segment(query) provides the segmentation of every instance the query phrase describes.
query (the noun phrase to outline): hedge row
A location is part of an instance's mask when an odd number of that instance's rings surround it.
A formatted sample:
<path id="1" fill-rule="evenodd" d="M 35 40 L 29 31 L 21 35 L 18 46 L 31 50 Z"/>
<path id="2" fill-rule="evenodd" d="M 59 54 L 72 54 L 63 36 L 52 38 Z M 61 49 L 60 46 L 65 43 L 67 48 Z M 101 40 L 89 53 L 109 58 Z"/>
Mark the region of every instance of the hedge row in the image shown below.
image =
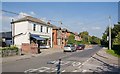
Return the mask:
<path id="1" fill-rule="evenodd" d="M 12 47 L 8 47 L 0 48 L 0 53 L 2 57 L 10 56 L 17 55 L 18 55 L 18 48 L 14 46 L 10 46 Z"/>

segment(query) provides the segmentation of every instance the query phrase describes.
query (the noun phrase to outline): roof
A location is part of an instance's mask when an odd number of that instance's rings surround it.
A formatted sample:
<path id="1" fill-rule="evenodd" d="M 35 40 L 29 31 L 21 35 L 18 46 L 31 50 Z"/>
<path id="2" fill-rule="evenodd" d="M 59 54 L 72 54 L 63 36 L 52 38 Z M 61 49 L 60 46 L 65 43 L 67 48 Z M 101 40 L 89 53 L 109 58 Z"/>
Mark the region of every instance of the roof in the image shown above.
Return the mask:
<path id="1" fill-rule="evenodd" d="M 5 38 L 12 38 L 12 32 L 11 31 L 9 32 L 2 32 L 0 33 L 0 37 Z"/>
<path id="2" fill-rule="evenodd" d="M 20 19 L 16 20 L 10 23 L 16 23 L 24 21 L 29 21 L 41 24 L 45 24 L 44 25 L 52 27 L 52 24 L 48 24 L 45 22 L 37 18 L 35 18 L 31 16 L 28 16 L 24 17 Z"/>
<path id="3" fill-rule="evenodd" d="M 65 31 L 71 33 L 71 31 L 67 30 L 69 29 L 63 28 L 62 31 L 65 32 Z"/>
<path id="4" fill-rule="evenodd" d="M 57 29 L 55 30 L 61 29 L 61 28 L 54 25 L 53 24 L 53 29 Z"/>
<path id="5" fill-rule="evenodd" d="M 65 28 L 63 28 L 62 31 L 64 31 L 64 32 L 68 30 Z"/>

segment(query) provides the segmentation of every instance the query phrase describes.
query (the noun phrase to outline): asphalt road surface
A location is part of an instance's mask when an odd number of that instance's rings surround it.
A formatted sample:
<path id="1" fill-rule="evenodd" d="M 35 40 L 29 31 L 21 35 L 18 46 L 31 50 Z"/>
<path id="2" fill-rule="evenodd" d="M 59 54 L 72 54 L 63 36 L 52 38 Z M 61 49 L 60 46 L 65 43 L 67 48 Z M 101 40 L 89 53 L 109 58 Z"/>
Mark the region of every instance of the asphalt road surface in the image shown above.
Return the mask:
<path id="1" fill-rule="evenodd" d="M 98 46 L 95 46 L 91 49 L 79 50 L 75 52 L 58 52 L 51 54 L 50 54 L 43 56 L 34 57 L 27 59 L 20 60 L 12 62 L 3 63 L 2 66 L 2 71 L 5 72 L 56 72 L 57 68 L 56 65 L 58 64 L 58 60 L 61 59 L 61 69 L 60 67 L 61 72 L 73 72 L 78 68 L 80 67 L 82 63 L 86 61 L 88 59 L 98 51 L 102 48 Z"/>

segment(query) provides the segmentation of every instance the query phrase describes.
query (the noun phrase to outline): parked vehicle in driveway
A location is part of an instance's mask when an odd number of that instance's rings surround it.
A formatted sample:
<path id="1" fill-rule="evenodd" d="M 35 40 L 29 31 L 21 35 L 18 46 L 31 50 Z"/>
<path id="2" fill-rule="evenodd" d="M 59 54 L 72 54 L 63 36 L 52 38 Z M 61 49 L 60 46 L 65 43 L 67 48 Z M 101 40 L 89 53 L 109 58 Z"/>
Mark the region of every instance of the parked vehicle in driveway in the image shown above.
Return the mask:
<path id="1" fill-rule="evenodd" d="M 66 44 L 68 45 L 64 46 L 64 52 L 68 51 L 72 52 L 77 50 L 76 49 L 75 46 L 71 44 Z"/>
<path id="2" fill-rule="evenodd" d="M 81 44 L 77 46 L 76 49 L 77 50 L 84 50 L 85 46 L 86 45 Z"/>

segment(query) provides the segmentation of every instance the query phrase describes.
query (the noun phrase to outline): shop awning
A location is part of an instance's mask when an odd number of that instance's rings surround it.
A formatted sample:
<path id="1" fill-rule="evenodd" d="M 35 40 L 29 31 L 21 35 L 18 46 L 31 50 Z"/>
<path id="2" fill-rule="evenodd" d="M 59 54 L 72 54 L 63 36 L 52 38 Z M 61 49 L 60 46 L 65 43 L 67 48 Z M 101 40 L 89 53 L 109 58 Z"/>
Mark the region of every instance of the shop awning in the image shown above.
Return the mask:
<path id="1" fill-rule="evenodd" d="M 47 36 L 39 36 L 46 39 L 49 39 L 51 37 Z"/>
<path id="2" fill-rule="evenodd" d="M 31 37 L 35 38 L 37 40 L 46 40 L 38 35 L 31 34 Z"/>

